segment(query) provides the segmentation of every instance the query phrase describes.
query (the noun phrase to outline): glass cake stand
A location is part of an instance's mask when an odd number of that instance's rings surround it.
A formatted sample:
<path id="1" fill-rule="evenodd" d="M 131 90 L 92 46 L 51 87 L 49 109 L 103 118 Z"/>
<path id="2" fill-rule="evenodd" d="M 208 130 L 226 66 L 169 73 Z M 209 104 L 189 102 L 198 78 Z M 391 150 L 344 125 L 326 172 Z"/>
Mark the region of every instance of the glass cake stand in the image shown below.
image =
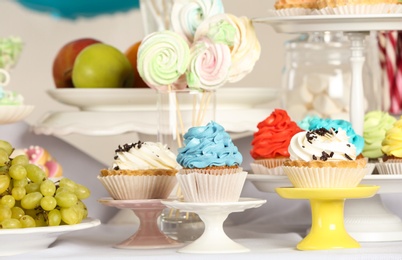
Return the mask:
<path id="1" fill-rule="evenodd" d="M 402 175 L 366 175 L 360 184 L 369 185 L 377 185 L 381 187 L 373 197 L 362 199 L 347 200 L 345 204 L 344 215 L 345 228 L 351 236 L 360 242 L 375 242 L 398 241 L 402 241 L 402 219 L 385 207 L 381 198 L 381 194 L 392 193 L 401 193 Z M 283 187 L 290 187 L 292 185 L 287 176 L 279 176 L 265 175 L 249 174 L 247 178 L 259 191 L 272 193 L 276 193 L 276 188 Z"/>

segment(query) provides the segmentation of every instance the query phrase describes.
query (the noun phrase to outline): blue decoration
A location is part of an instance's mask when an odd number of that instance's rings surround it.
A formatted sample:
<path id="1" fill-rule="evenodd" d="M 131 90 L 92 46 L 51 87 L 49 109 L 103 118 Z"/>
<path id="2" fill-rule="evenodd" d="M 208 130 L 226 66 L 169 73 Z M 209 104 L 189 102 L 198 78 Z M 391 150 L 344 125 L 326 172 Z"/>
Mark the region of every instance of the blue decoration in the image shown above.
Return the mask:
<path id="1" fill-rule="evenodd" d="M 48 13 L 57 18 L 71 19 L 75 19 L 81 17 L 93 17 L 98 15 L 115 13 L 116 12 L 129 11 L 127 10 L 139 8 L 139 0 L 16 0 L 17 2 L 26 7 L 33 10 Z"/>

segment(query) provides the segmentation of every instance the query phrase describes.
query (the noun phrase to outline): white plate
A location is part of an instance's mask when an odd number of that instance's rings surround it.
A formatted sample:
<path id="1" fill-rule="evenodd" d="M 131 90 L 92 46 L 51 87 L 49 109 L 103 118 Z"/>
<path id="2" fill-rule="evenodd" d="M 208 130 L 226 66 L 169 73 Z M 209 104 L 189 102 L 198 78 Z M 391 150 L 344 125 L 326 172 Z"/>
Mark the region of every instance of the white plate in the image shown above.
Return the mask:
<path id="1" fill-rule="evenodd" d="M 63 104 L 76 107 L 84 111 L 143 111 L 145 110 L 156 111 L 156 106 L 157 98 L 156 91 L 151 89 L 75 89 L 70 88 L 66 89 L 53 89 L 46 91 L 50 96 L 57 101 Z M 222 88 L 217 91 L 217 105 L 228 107 L 251 107 L 260 106 L 280 96 L 279 89 L 267 88 Z"/>
<path id="2" fill-rule="evenodd" d="M 63 225 L 52 227 L 40 227 L 30 228 L 12 229 L 8 229 L 0 230 L 0 256 L 15 255 L 48 248 L 60 235 L 70 232 L 89 228 L 97 226 L 101 224 L 100 220 L 96 219 L 86 218 L 82 223 L 74 225 Z"/>
<path id="3" fill-rule="evenodd" d="M 316 31 L 341 31 L 356 32 L 383 30 L 402 30 L 401 18 L 402 20 L 402 14 L 374 14 L 372 15 L 308 15 L 302 16 L 280 17 L 272 17 L 254 18 L 252 22 L 259 23 L 264 23 L 272 26 L 277 33 L 298 33 Z"/>
<path id="4" fill-rule="evenodd" d="M 381 186 L 377 194 L 388 193 L 401 193 L 402 175 L 366 175 L 362 180 L 361 184 L 372 185 L 376 185 Z M 275 193 L 275 189 L 279 187 L 283 187 L 292 186 L 292 185 L 287 176 L 277 176 L 257 174 L 248 174 L 247 180 L 251 181 L 256 188 L 260 191 L 265 192 Z"/>
<path id="5" fill-rule="evenodd" d="M 114 135 L 133 132 L 150 135 L 156 135 L 158 126 L 157 121 L 157 111 L 131 111 L 113 112 L 105 111 L 101 113 L 92 111 L 68 111 L 66 112 L 50 112 L 46 114 L 32 127 L 35 134 L 55 135 L 59 136 L 73 134 L 100 136 Z M 251 135 L 256 129 L 256 125 L 265 118 L 272 112 L 271 108 L 260 109 L 246 108 L 241 109 L 219 109 L 216 113 L 216 121 L 225 126 L 226 130 L 231 133 L 236 133 L 236 136 L 231 135 L 233 139 L 239 138 Z"/>
<path id="6" fill-rule="evenodd" d="M 9 124 L 22 120 L 28 116 L 30 115 L 34 108 L 34 106 L 28 105 L 22 105 L 18 106 L 0 106 L 0 124 Z"/>

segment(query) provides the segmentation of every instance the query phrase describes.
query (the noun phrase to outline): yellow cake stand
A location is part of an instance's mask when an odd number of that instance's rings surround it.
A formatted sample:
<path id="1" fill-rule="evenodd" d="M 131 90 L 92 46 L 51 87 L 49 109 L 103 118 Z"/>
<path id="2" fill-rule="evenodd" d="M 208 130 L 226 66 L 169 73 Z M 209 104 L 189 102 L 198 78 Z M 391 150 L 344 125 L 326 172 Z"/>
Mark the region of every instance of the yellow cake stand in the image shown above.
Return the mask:
<path id="1" fill-rule="evenodd" d="M 276 191 L 281 197 L 291 199 L 309 199 L 311 204 L 312 222 L 311 228 L 309 234 L 297 245 L 297 249 L 302 250 L 319 250 L 336 249 L 359 248 L 360 244 L 348 234 L 344 226 L 344 204 L 346 199 L 351 199 L 368 198 L 374 196 L 380 187 L 378 186 L 361 185 L 355 188 L 296 188 L 292 187 L 282 188 L 276 188 Z"/>

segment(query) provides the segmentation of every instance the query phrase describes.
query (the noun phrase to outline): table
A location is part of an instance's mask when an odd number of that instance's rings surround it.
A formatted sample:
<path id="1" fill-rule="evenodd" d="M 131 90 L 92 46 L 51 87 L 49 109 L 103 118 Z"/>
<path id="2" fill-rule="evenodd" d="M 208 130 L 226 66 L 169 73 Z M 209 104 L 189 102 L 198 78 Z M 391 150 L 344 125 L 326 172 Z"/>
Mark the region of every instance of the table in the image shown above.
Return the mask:
<path id="1" fill-rule="evenodd" d="M 133 259 L 157 259 L 161 258 L 168 259 L 220 259 L 223 257 L 233 259 L 244 259 L 250 257 L 254 259 L 273 259 L 277 260 L 286 259 L 324 259 L 328 260 L 333 259 L 357 259 L 361 260 L 376 259 L 398 260 L 402 259 L 402 242 L 372 243 L 362 243 L 360 249 L 329 250 L 319 251 L 299 251 L 295 249 L 296 244 L 302 239 L 301 235 L 295 232 L 277 233 L 266 233 L 265 230 L 276 223 L 266 223 L 268 224 L 262 229 L 259 222 L 244 225 L 232 226 L 225 226 L 226 233 L 237 242 L 249 248 L 251 252 L 234 254 L 210 254 L 206 255 L 188 254 L 176 253 L 177 249 L 130 250 L 113 248 L 113 245 L 123 240 L 132 234 L 136 227 L 125 225 L 117 225 L 103 224 L 92 229 L 74 232 L 62 236 L 48 249 L 10 257 L 6 259 L 43 259 L 54 258 L 59 260 L 66 259 Z"/>

